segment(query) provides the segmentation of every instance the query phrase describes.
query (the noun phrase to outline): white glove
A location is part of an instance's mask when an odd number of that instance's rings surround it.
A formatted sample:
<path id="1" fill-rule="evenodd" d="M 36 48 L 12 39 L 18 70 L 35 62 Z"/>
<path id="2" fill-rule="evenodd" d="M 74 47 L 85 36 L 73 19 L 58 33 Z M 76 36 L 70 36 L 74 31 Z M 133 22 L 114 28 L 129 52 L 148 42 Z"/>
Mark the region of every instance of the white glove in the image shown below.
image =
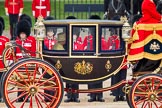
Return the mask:
<path id="1" fill-rule="evenodd" d="M 35 15 L 35 11 L 32 11 L 33 15 L 34 17 Z"/>
<path id="2" fill-rule="evenodd" d="M 23 13 L 19 13 L 19 16 L 23 15 L 21 14 Z"/>
<path id="3" fill-rule="evenodd" d="M 47 11 L 47 16 L 50 16 L 50 11 Z"/>
<path id="4" fill-rule="evenodd" d="M 6 16 L 9 16 L 8 12 L 7 14 L 6 12 Z"/>
<path id="5" fill-rule="evenodd" d="M 106 11 L 103 16 L 103 19 L 107 19 L 108 17 L 108 13 Z"/>

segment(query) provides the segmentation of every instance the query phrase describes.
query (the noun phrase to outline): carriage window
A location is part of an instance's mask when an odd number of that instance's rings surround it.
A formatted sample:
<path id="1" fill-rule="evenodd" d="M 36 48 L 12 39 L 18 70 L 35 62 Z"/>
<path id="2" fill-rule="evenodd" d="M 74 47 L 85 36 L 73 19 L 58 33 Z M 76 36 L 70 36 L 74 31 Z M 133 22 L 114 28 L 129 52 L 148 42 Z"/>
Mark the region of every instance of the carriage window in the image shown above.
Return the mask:
<path id="1" fill-rule="evenodd" d="M 95 50 L 95 45 L 96 31 L 96 27 L 94 26 L 73 26 L 72 29 L 72 48 L 74 52 L 94 52 Z"/>
<path id="2" fill-rule="evenodd" d="M 65 51 L 67 48 L 67 38 L 66 27 L 46 27 L 46 36 L 44 40 L 44 48 L 45 50 L 60 51 Z"/>
<path id="3" fill-rule="evenodd" d="M 101 46 L 101 50 L 104 51 L 110 51 L 119 50 L 121 46 L 120 43 L 120 28 L 107 27 L 103 27 L 105 28 L 102 28 L 101 39 L 100 37 L 101 41 L 100 39 L 101 43 L 100 41 L 101 45 L 99 46 Z"/>

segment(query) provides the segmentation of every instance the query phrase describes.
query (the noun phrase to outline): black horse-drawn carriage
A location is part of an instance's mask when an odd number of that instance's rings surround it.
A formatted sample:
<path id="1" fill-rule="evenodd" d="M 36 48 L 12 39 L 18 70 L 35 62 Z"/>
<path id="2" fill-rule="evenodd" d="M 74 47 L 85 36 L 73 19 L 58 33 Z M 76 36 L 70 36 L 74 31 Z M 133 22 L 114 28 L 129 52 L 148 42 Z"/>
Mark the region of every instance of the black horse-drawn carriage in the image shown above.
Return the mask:
<path id="1" fill-rule="evenodd" d="M 140 108 L 138 107 L 147 108 L 158 108 L 162 107 L 162 88 L 161 90 L 162 82 L 162 77 L 160 74 L 162 64 L 161 61 L 162 53 L 161 49 L 162 45 L 161 43 L 162 37 L 157 35 L 152 41 L 152 38 L 146 39 L 147 43 L 146 48 L 147 49 L 149 45 L 152 45 L 151 49 L 159 51 L 150 56 L 151 60 L 161 60 L 152 72 L 148 72 L 148 70 L 142 71 L 140 70 L 132 74 L 132 79 L 122 81 L 112 86 L 98 89 L 89 89 L 91 90 L 83 89 L 76 90 L 63 88 L 63 81 L 70 83 L 86 84 L 103 81 L 118 73 L 125 65 L 132 65 L 131 61 L 124 62 L 127 56 L 127 44 L 130 39 L 130 28 L 127 24 L 120 21 L 96 20 L 55 20 L 45 21 L 39 20 L 35 25 L 35 31 L 37 42 L 37 51 L 39 51 L 36 58 L 32 58 L 26 54 L 30 51 L 27 51 L 22 48 L 21 49 L 24 54 L 24 58 L 20 60 L 15 60 L 14 48 L 19 46 L 15 45 L 12 43 L 4 50 L 4 54 L 3 58 L 6 69 L 2 79 L 2 92 L 4 100 L 7 106 L 11 108 L 25 107 L 27 104 L 29 108 L 35 107 L 40 108 L 57 108 L 60 104 L 62 100 L 63 95 L 63 91 L 83 93 L 101 92 L 114 89 L 124 85 L 123 91 L 126 93 L 128 103 L 131 108 Z M 62 49 L 52 47 L 50 48 L 46 46 L 45 39 L 47 29 L 52 29 L 55 35 L 55 40 L 59 43 L 60 39 L 64 41 L 63 44 L 60 43 Z M 153 34 L 157 31 L 155 30 L 161 31 L 162 29 L 161 24 L 157 24 L 160 26 L 146 26 L 146 28 L 138 27 L 138 30 L 151 30 Z M 82 41 L 77 47 L 75 41 L 80 38 L 85 41 Z M 24 97 L 24 101 L 18 103 L 17 100 L 22 97 Z M 8 64 L 12 56 L 13 64 Z M 112 40 L 111 36 L 115 36 L 115 40 Z M 18 92 L 21 95 L 17 96 Z M 107 43 L 105 45 L 105 39 Z M 29 102 L 25 102 L 28 100 L 29 98 Z M 143 56 L 146 58 L 148 56 Z M 154 55 L 156 58 L 154 59 Z"/>

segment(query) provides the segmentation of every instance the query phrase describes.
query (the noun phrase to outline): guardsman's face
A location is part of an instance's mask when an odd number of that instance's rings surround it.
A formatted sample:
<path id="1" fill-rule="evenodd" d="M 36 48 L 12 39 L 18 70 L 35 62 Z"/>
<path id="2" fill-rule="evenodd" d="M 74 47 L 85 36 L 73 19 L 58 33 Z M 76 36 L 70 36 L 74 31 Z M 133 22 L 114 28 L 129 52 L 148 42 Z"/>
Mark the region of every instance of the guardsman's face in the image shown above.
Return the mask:
<path id="1" fill-rule="evenodd" d="M 54 35 L 53 31 L 48 31 L 47 34 L 48 37 L 52 37 Z"/>
<path id="2" fill-rule="evenodd" d="M 20 38 L 21 40 L 25 40 L 27 37 L 27 35 L 23 32 L 20 33 Z"/>

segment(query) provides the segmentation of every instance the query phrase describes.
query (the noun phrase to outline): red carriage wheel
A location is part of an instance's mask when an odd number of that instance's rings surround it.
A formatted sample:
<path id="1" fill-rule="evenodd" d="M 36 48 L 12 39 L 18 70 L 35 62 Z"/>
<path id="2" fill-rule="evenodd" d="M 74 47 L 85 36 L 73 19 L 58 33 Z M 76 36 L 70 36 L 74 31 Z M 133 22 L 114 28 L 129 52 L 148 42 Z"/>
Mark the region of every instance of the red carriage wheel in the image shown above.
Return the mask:
<path id="1" fill-rule="evenodd" d="M 149 75 L 145 75 L 141 77 L 134 82 L 130 91 L 130 100 L 131 108 L 161 108 L 162 104 L 162 76 L 153 74 L 147 74 Z"/>
<path id="2" fill-rule="evenodd" d="M 16 55 L 15 50 L 17 46 L 15 45 L 11 45 L 13 46 L 8 46 L 8 47 L 4 49 L 3 54 L 3 62 L 5 67 L 7 68 L 11 66 L 11 64 L 13 64 L 19 60 L 16 59 Z"/>
<path id="3" fill-rule="evenodd" d="M 9 108 L 21 108 L 25 107 L 32 108 L 57 108 L 60 104 L 62 100 L 63 94 L 63 82 L 60 75 L 57 71 L 52 65 L 45 61 L 43 61 L 39 59 L 30 58 L 26 58 L 19 61 L 13 65 L 5 75 L 3 79 L 2 86 L 2 92 L 4 100 L 6 104 Z"/>

